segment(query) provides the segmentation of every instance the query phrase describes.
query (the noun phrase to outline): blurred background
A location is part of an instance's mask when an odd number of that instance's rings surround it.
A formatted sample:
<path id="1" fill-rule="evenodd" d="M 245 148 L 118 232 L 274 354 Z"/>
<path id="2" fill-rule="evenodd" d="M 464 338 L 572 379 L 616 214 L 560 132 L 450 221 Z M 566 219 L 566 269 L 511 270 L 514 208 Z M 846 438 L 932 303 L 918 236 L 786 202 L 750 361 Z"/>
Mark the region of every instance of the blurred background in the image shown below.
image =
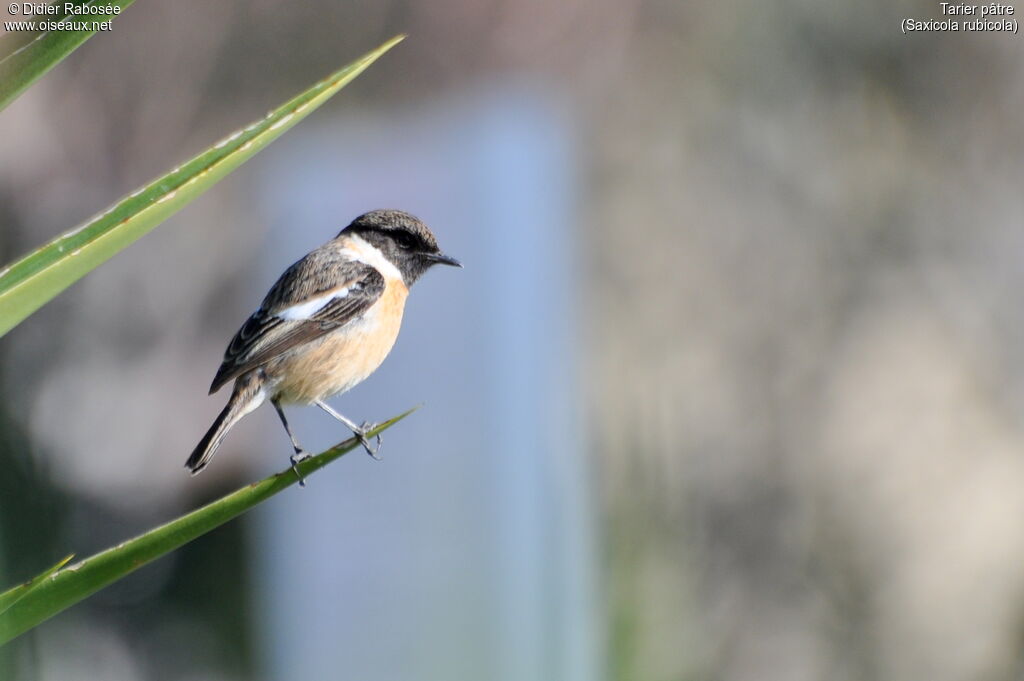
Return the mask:
<path id="1" fill-rule="evenodd" d="M 1024 54 L 1012 34 L 901 34 L 902 18 L 939 19 L 939 3 L 631 0 L 291 3 L 182 0 L 134 5 L 0 115 L 0 260 L 8 261 L 76 224 L 399 31 L 411 36 L 314 115 L 171 220 L 44 307 L 0 342 L 0 583 L 15 584 L 73 551 L 84 557 L 282 467 L 290 450 L 271 409 L 261 409 L 236 428 L 204 475 L 190 479 L 180 467 L 227 397 L 205 395 L 227 341 L 282 269 L 366 210 L 391 205 L 420 214 L 467 269 L 430 273 L 411 295 L 403 336 L 379 373 L 335 404 L 354 420 L 383 419 L 422 401 L 427 406 L 386 434 L 383 463 L 353 454 L 248 515 L 164 558 L 0 649 L 0 678 L 20 681 L 340 678 L 648 680 L 1024 679 L 1024 375 L 1021 368 L 1024 180 Z M 300 438 L 315 450 L 345 437 L 323 414 L 291 409 Z"/>

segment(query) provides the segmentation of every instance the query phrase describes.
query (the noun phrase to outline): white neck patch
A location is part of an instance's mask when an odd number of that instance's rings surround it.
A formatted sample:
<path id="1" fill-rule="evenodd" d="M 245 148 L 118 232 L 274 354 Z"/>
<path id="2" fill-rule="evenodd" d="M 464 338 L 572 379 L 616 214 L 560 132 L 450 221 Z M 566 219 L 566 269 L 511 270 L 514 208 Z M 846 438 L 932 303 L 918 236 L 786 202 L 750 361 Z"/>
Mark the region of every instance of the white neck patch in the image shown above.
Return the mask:
<path id="1" fill-rule="evenodd" d="M 348 242 L 344 250 L 352 259 L 374 267 L 387 279 L 396 279 L 403 281 L 401 273 L 395 265 L 385 257 L 383 253 L 377 248 L 359 236 L 354 234 L 348 237 Z"/>

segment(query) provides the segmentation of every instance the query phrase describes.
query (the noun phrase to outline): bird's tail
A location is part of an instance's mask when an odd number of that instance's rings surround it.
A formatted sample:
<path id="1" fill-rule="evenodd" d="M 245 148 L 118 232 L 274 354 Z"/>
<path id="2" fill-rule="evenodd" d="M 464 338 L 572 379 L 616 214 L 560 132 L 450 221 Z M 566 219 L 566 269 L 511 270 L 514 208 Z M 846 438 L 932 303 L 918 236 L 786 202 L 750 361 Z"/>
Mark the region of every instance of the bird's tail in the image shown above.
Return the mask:
<path id="1" fill-rule="evenodd" d="M 184 466 L 194 475 L 198 473 L 206 467 L 229 430 L 243 417 L 258 407 L 264 401 L 263 380 L 256 370 L 238 378 L 229 401 L 194 450 Z"/>

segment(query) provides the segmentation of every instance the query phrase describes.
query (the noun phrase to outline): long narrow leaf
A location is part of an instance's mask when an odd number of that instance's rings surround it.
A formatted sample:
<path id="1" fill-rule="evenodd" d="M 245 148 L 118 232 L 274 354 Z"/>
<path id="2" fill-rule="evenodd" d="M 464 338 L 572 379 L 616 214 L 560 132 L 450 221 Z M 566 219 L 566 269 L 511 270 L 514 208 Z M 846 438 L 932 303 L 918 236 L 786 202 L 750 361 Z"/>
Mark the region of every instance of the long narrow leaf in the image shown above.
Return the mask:
<path id="1" fill-rule="evenodd" d="M 404 37 L 399 35 L 298 95 L 256 122 L 236 132 L 194 158 L 135 192 L 85 223 L 26 256 L 0 272 L 0 335 L 4 334 L 60 292 L 203 193 L 218 181 L 326 101 Z"/>
<path id="2" fill-rule="evenodd" d="M 63 567 L 73 558 L 74 554 L 70 554 L 55 565 L 24 583 L 7 591 L 0 594 L 0 616 L 5 612 L 30 591 L 41 583 L 45 579 L 53 574 Z"/>
<path id="3" fill-rule="evenodd" d="M 62 10 L 65 4 L 91 8 L 116 7 L 122 10 L 132 4 L 134 0 L 89 0 L 85 2 L 51 3 L 61 10 L 57 15 L 46 14 L 33 17 L 11 16 L 7 21 L 16 22 L 21 21 L 32 24 L 65 22 L 64 26 L 76 26 L 81 23 L 88 27 L 80 30 L 61 30 L 33 31 L 26 29 L 9 32 L 0 45 L 0 111 L 4 108 L 30 85 L 56 65 L 96 32 L 100 24 L 115 19 L 114 14 L 67 14 Z M 15 6 L 22 7 L 24 3 L 18 2 Z"/>
<path id="4" fill-rule="evenodd" d="M 0 615 L 0 645 L 21 634 L 136 569 L 221 525 L 294 484 L 297 479 L 291 468 L 242 488 L 222 498 L 135 538 L 44 577 Z M 354 437 L 320 454 L 298 464 L 299 472 L 306 477 L 360 445 Z M 416 409 L 411 409 L 379 425 L 367 433 L 369 437 L 375 435 L 406 417 Z M 11 593 L 23 587 L 17 587 L 0 595 L 0 603 Z"/>

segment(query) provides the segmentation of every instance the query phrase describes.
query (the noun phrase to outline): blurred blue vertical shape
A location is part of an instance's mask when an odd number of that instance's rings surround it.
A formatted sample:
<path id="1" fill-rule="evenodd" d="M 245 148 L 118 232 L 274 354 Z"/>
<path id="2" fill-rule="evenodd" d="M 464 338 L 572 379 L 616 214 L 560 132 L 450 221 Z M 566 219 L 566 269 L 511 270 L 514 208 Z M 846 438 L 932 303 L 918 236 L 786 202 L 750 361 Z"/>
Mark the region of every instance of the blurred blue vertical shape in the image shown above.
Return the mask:
<path id="1" fill-rule="evenodd" d="M 382 419 L 421 401 L 425 408 L 386 434 L 382 463 L 355 453 L 263 508 L 256 517 L 257 575 L 253 598 L 269 679 L 468 679 L 590 681 L 600 678 L 601 638 L 588 471 L 578 412 L 576 189 L 570 131 L 555 102 L 534 90 L 513 88 L 497 94 L 451 99 L 428 110 L 300 128 L 272 153 L 253 195 L 270 224 L 262 281 L 269 284 L 285 266 L 334 234 L 358 213 L 391 206 L 415 213 L 432 226 L 443 248 L 465 262 L 465 270 L 433 269 L 412 291 L 401 336 L 391 356 L 372 378 L 333 403 L 353 420 Z M 348 435 L 343 428 L 316 408 L 288 410 L 301 441 L 314 452 Z M 269 465 L 283 466 L 290 449 L 270 410 L 264 417 Z"/>

